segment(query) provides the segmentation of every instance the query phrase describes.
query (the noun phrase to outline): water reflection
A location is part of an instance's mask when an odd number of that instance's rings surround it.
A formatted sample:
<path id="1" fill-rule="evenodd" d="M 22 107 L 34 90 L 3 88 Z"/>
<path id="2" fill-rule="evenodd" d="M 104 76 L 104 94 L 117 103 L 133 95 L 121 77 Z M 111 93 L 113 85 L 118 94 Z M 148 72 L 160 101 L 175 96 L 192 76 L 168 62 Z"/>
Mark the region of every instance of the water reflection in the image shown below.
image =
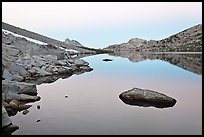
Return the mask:
<path id="1" fill-rule="evenodd" d="M 82 74 L 86 72 L 89 72 L 93 70 L 94 69 L 90 68 L 88 69 L 84 69 L 77 71 L 76 71 L 72 73 L 68 73 L 59 75 L 55 75 L 40 77 L 34 77 L 31 79 L 25 81 L 25 82 L 30 83 L 32 83 L 38 85 L 45 83 L 52 83 L 61 78 L 64 79 L 68 78 L 75 74 L 78 75 Z"/>
<path id="2" fill-rule="evenodd" d="M 121 97 L 121 96 L 118 97 L 126 104 L 134 106 L 146 107 L 150 107 L 163 108 L 173 107 L 175 104 L 176 103 L 168 103 L 154 102 L 142 100 L 132 101 L 134 100 L 129 100 L 122 98 Z"/>
<path id="3" fill-rule="evenodd" d="M 95 134 L 99 135 L 108 134 L 119 135 L 126 134 L 187 134 L 202 134 L 202 75 L 196 75 L 195 73 L 191 73 L 164 61 L 158 60 L 148 61 L 148 60 L 137 63 L 130 62 L 125 58 L 115 57 L 104 54 L 84 58 L 94 70 L 90 73 L 86 73 L 79 76 L 74 76 L 64 79 L 60 79 L 50 84 L 44 84 L 38 85 L 38 91 L 39 95 L 42 99 L 38 102 L 34 103 L 26 116 L 18 113 L 12 120 L 14 123 L 18 123 L 20 129 L 13 133 L 14 135 L 31 134 L 35 135 L 42 134 L 47 135 L 51 134 L 76 135 L 90 135 Z M 118 97 L 121 92 L 133 87 L 137 87 L 159 91 L 174 98 L 179 101 L 171 109 L 158 109 L 154 107 L 136 107 L 128 106 L 122 102 Z M 108 63 L 103 61 L 104 58 L 109 58 L 114 61 Z M 36 109 L 38 105 L 40 105 L 40 109 Z M 42 120 L 39 122 L 35 122 L 38 120 Z"/>
<path id="4" fill-rule="evenodd" d="M 40 77 L 34 77 L 31 79 L 25 81 L 25 82 L 30 83 L 32 83 L 38 85 L 45 83 L 52 83 L 56 81 L 60 78 L 65 79 L 70 77 L 75 74 L 78 75 L 83 74 L 81 73 L 89 72 L 93 70 L 92 68 L 88 68 L 86 69 L 81 69 L 77 71 L 73 71 L 72 73 L 68 73 L 59 75 L 55 75 Z M 12 106 L 6 103 L 7 102 L 2 102 L 2 105 L 3 103 L 5 107 L 9 117 L 17 115 L 18 113 L 22 111 L 22 114 L 25 115 L 30 112 L 27 110 L 29 109 L 33 109 L 31 104 L 33 104 L 35 102 L 40 101 L 38 100 L 36 101 L 29 101 L 21 103 L 18 107 L 14 105 L 15 106 Z M 3 129 L 2 135 L 13 135 L 11 134 L 20 128 L 18 126 L 18 128 L 14 127 L 14 128 L 12 127 L 13 125 L 11 127 Z M 39 110 L 40 109 L 40 105 L 37 105 L 37 109 Z M 41 120 L 39 119 L 35 122 L 40 122 Z M 17 101 L 16 99 L 15 101 Z M 15 128 L 15 130 L 13 129 Z"/>
<path id="5" fill-rule="evenodd" d="M 152 60 L 157 59 L 165 61 L 175 65 L 179 67 L 197 74 L 202 75 L 202 53 L 200 54 L 188 54 L 180 53 L 176 54 L 170 53 L 149 53 L 133 52 L 115 51 L 115 52 L 110 54 L 110 55 L 123 57 L 127 58 L 131 61 L 133 62 L 137 62 L 149 59 Z"/>

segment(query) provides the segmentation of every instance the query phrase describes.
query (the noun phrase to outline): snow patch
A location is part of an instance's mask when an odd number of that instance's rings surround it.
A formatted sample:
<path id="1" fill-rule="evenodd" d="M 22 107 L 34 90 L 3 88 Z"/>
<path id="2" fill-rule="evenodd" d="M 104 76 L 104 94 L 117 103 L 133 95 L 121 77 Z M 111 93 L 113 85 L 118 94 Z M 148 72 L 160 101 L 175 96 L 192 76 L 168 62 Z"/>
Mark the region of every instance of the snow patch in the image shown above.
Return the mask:
<path id="1" fill-rule="evenodd" d="M 79 53 L 79 51 L 71 49 L 66 49 L 62 47 L 59 47 L 59 48 L 68 52 Z"/>
<path id="2" fill-rule="evenodd" d="M 10 34 L 9 33 L 17 37 L 25 38 L 26 40 L 39 44 L 43 44 L 41 45 L 46 44 L 48 44 L 37 40 L 26 37 L 12 32 L 4 29 L 1 30 L 6 34 Z"/>

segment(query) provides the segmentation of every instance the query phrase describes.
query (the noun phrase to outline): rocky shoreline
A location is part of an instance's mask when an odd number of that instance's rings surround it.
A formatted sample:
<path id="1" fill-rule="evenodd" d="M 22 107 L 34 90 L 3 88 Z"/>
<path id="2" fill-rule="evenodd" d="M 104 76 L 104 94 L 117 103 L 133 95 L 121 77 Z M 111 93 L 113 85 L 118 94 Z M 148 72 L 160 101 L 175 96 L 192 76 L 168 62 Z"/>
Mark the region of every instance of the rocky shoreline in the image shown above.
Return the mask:
<path id="1" fill-rule="evenodd" d="M 38 101 L 42 98 L 37 93 L 37 85 L 44 83 L 51 83 L 60 78 L 67 78 L 75 74 L 79 75 L 83 73 L 92 71 L 94 69 L 89 66 L 89 63 L 80 58 L 87 56 L 83 53 L 89 53 L 89 55 L 106 52 L 110 54 L 110 55 L 126 57 L 131 61 L 135 62 L 147 59 L 157 59 L 164 60 L 183 68 L 198 74 L 202 74 L 202 60 L 200 56 L 184 56 L 161 54 L 152 56 L 151 54 L 142 54 L 141 52 L 152 51 L 156 52 L 165 51 L 177 51 L 183 51 L 185 46 L 185 51 L 192 51 L 187 49 L 191 49 L 196 43 L 197 51 L 202 50 L 202 41 L 199 40 L 202 38 L 202 30 L 201 32 L 202 25 L 198 25 L 193 28 L 184 31 L 161 41 L 154 41 L 152 40 L 148 41 L 136 38 L 132 39 L 127 43 L 112 45 L 102 50 L 98 50 L 85 47 L 76 41 L 67 39 L 63 42 L 50 38 L 25 30 L 18 28 L 2 22 L 2 130 L 3 130 L 2 134 L 9 135 L 20 128 L 16 125 L 13 125 L 10 116 L 13 116 L 20 112 L 25 116 L 29 112 L 29 108 L 33 106 L 27 103 Z M 119 97 L 125 104 L 147 107 L 151 106 L 161 108 L 171 107 L 175 105 L 176 100 L 158 92 L 144 89 L 133 88 L 132 90 L 129 90 L 120 94 Z M 193 31 L 196 35 L 188 35 L 195 41 L 185 41 L 187 35 Z M 112 59 L 103 59 L 104 62 L 112 61 Z M 39 43 L 28 40 L 30 39 L 39 41 Z M 17 36 L 21 35 L 25 37 Z"/>
<path id="2" fill-rule="evenodd" d="M 16 125 L 13 125 L 10 116 L 13 116 L 20 112 L 25 115 L 25 114 L 29 113 L 29 108 L 33 106 L 26 103 L 38 101 L 41 99 L 40 96 L 37 96 L 37 89 L 36 85 L 53 82 L 60 78 L 66 78 L 71 76 L 75 74 L 80 74 L 94 70 L 89 66 L 89 63 L 79 58 L 80 51 L 75 50 L 78 48 L 66 50 L 53 43 L 45 44 L 41 44 L 35 43 L 30 41 L 25 38 L 15 36 L 2 30 L 2 124 L 3 134 L 10 134 L 20 128 Z"/>

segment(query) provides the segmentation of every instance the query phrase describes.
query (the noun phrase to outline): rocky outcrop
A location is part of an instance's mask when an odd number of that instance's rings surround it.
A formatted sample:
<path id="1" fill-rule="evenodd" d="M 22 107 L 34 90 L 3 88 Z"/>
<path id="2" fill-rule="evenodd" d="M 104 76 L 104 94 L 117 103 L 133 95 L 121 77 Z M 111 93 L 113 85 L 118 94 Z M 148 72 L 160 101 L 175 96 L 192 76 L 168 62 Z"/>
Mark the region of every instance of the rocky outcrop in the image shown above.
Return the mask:
<path id="1" fill-rule="evenodd" d="M 79 47 L 83 47 L 83 45 L 77 41 L 75 40 L 69 40 L 69 38 L 66 38 L 64 42 L 68 44 L 73 45 L 76 47 L 76 46 Z"/>
<path id="2" fill-rule="evenodd" d="M 171 51 L 180 52 L 202 52 L 202 24 L 199 24 L 176 34 L 164 39 L 160 40 L 149 40 L 149 41 L 142 39 L 138 38 L 134 38 L 130 39 L 127 43 L 117 44 L 111 45 L 103 49 L 106 49 L 104 50 L 119 51 L 137 51 L 148 52 L 152 51 L 167 52 Z"/>
<path id="3" fill-rule="evenodd" d="M 133 89 L 126 91 L 120 94 L 119 97 L 124 103 L 131 105 L 141 106 L 144 107 L 148 107 L 152 106 L 158 108 L 162 108 L 173 107 L 177 101 L 173 98 L 161 93 L 151 90 L 145 89 L 133 88 Z"/>
<path id="4" fill-rule="evenodd" d="M 2 42 L 2 64 L 3 68 L 2 70 L 3 76 L 1 76 L 5 79 L 21 81 L 29 81 L 27 80 L 32 79 L 35 77 L 41 77 L 53 75 L 69 74 L 70 76 L 76 70 L 81 70 L 85 68 L 85 65 L 87 68 L 89 64 L 83 60 L 75 57 L 73 59 L 73 54 L 71 55 L 66 51 L 57 47 L 52 47 L 49 45 L 42 45 L 31 42 L 28 41 L 22 38 L 16 37 L 11 34 L 6 34 L 2 31 L 2 36 L 4 39 Z M 7 44 L 7 41 L 13 41 L 9 44 Z"/>
<path id="5" fill-rule="evenodd" d="M 71 43 L 62 42 L 58 40 L 51 38 L 38 34 L 34 32 L 29 31 L 18 27 L 16 27 L 12 25 L 2 22 L 2 29 L 8 30 L 14 33 L 16 33 L 23 36 L 33 39 L 46 43 L 49 45 L 52 45 L 62 47 L 66 49 L 71 49 L 79 51 L 81 53 L 94 53 L 94 52 L 80 47 L 76 46 L 76 42 L 74 41 Z"/>
<path id="6" fill-rule="evenodd" d="M 2 121 L 3 119 L 2 128 L 5 134 L 10 134 L 19 128 L 13 124 L 9 117 L 13 116 L 22 111 L 22 114 L 26 114 L 30 111 L 28 109 L 33 106 L 26 103 L 38 101 L 41 99 L 40 96 L 37 96 L 37 91 L 36 84 L 49 83 L 53 82 L 60 78 L 67 78 L 75 74 L 77 75 L 94 70 L 89 66 L 89 63 L 78 57 L 82 51 L 75 50 L 71 49 L 66 49 L 59 46 L 61 45 L 54 45 L 53 41 L 48 41 L 52 44 L 41 44 L 30 41 L 25 38 L 19 37 L 16 36 L 3 30 L 2 31 L 2 111 Z M 34 33 L 12 27 L 4 24 L 4 29 L 8 27 L 13 31 L 20 32 L 30 35 Z M 39 38 L 42 35 L 34 34 L 34 37 L 39 37 L 38 41 L 45 38 L 43 37 Z"/>

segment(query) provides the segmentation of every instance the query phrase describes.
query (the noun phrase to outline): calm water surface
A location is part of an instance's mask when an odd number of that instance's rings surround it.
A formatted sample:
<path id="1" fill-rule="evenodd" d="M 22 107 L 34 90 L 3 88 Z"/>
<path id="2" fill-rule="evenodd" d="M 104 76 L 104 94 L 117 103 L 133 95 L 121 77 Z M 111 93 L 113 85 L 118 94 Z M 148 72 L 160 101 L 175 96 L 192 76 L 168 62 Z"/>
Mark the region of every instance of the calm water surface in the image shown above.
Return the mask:
<path id="1" fill-rule="evenodd" d="M 98 55 L 94 56 L 82 58 L 89 62 L 94 71 L 84 73 L 80 75 L 74 75 L 66 79 L 60 79 L 50 84 L 42 84 L 37 87 L 39 96 L 41 96 L 41 100 L 32 104 L 27 115 L 23 115 L 21 112 L 11 118 L 14 124 L 19 126 L 21 128 L 14 132 L 13 135 L 28 134 L 45 134 L 49 135 L 53 134 L 57 135 L 64 134 L 131 134 L 157 134 L 202 134 L 202 76 L 186 70 L 161 60 L 146 60 L 138 62 L 131 62 L 125 58 L 117 57 L 106 55 Z M 176 99 L 177 103 L 173 107 L 167 108 L 143 107 L 127 105 L 120 100 L 119 96 L 121 93 L 134 87 L 154 90 L 167 95 Z M 103 58 L 109 58 L 114 60 L 110 62 L 103 62 Z M 40 109 L 37 109 L 37 105 L 40 105 Z"/>

